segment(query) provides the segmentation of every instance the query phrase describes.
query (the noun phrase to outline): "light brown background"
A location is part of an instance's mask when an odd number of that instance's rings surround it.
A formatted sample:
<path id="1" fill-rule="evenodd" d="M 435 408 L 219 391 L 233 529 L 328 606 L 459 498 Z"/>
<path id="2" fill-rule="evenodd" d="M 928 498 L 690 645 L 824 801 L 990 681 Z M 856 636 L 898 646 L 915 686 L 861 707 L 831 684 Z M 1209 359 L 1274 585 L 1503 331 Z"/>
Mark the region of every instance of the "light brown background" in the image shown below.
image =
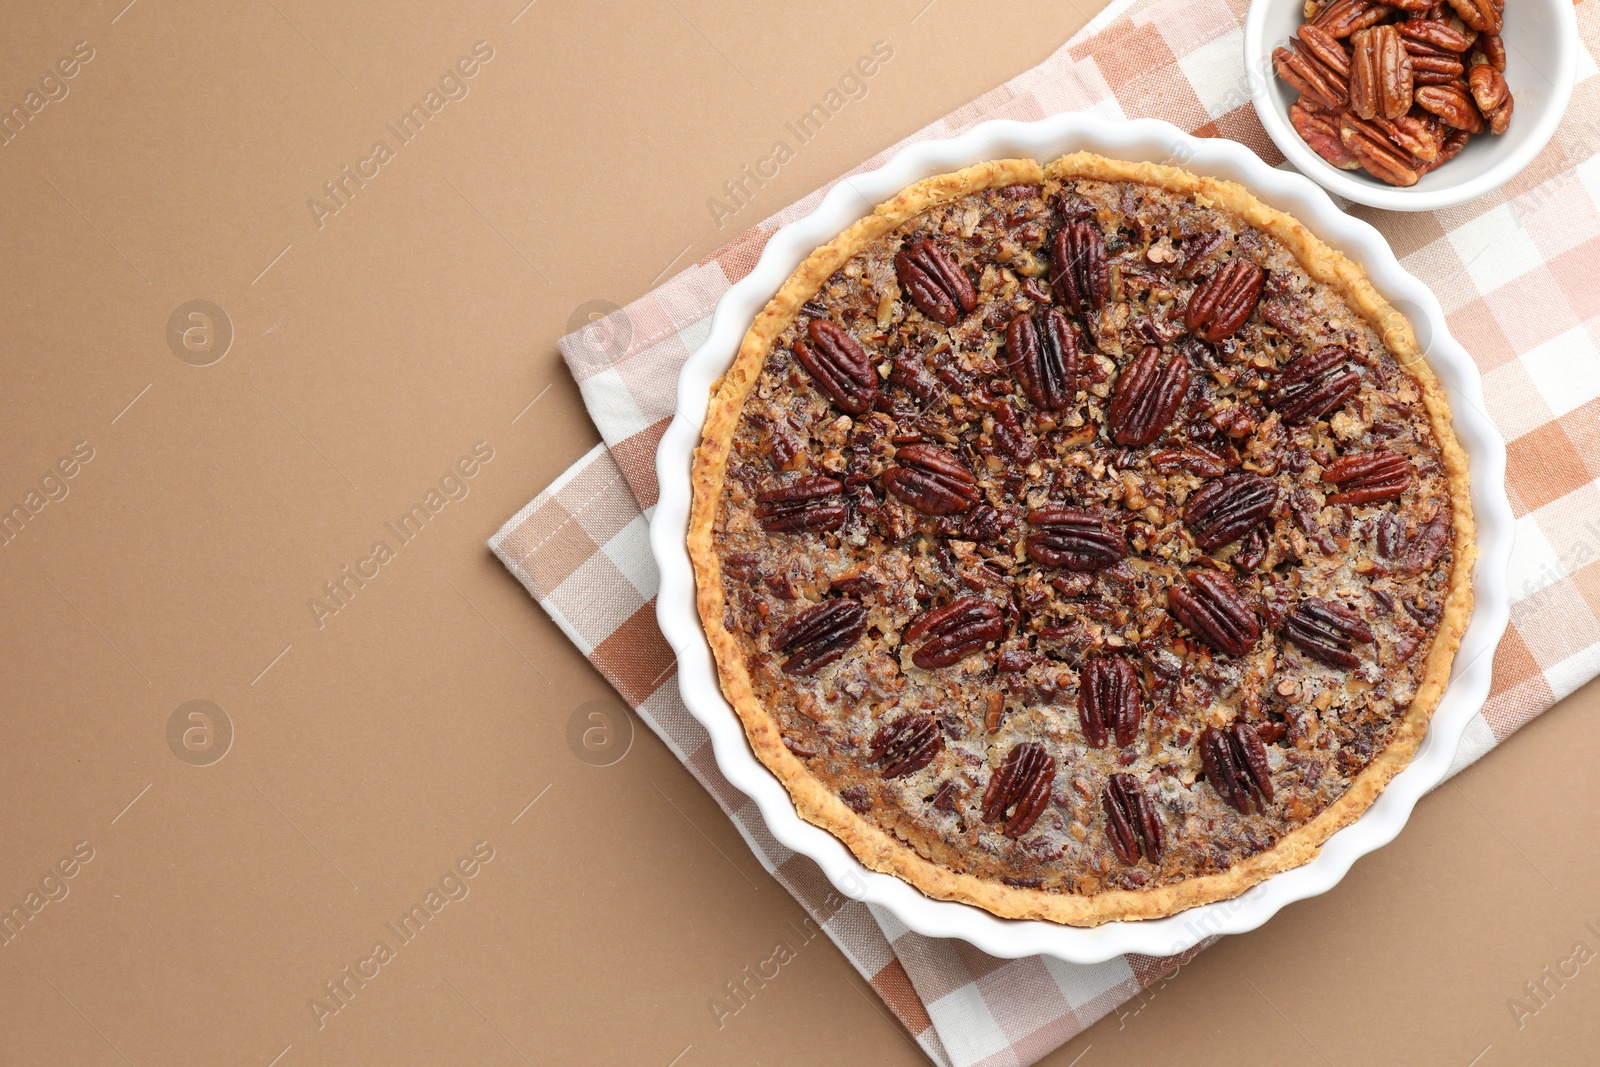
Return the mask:
<path id="1" fill-rule="evenodd" d="M 802 910 L 764 874 L 710 799 L 642 726 L 623 760 L 593 768 L 567 746 L 567 721 L 580 706 L 617 698 L 482 547 L 487 534 L 596 440 L 553 344 L 588 301 L 624 301 L 825 180 L 1045 56 L 1088 16 L 1074 5 L 910 0 L 755 7 L 716 0 L 538 1 L 316 4 L 310 0 L 94 0 L 51 5 L 7 4 L 0 31 L 0 101 L 9 109 L 83 39 L 96 55 L 0 154 L 0 506 L 11 508 L 79 441 L 95 455 L 0 553 L 0 910 L 21 904 L 50 866 L 87 840 L 95 856 L 0 954 L 0 1060 L 34 1064 L 638 1063 L 645 1064 L 921 1063 L 919 1054 L 835 949 L 818 938 L 750 1006 L 717 1029 L 706 1002 L 792 930 Z M 1550 713 L 1421 806 L 1403 836 L 1330 893 L 1205 953 L 1173 981 L 1062 1049 L 1047 1063 L 1578 1063 L 1600 1036 L 1600 964 L 1583 970 L 1519 1031 L 1506 1003 L 1583 941 L 1600 950 L 1593 762 L 1600 735 L 1592 689 Z M 721 230 L 705 204 L 881 39 L 895 58 Z M 469 87 L 319 228 L 306 204 L 480 40 L 495 50 Z M 480 441 L 494 456 L 416 538 L 319 628 L 307 604 Z M 495 850 L 469 887 L 320 1029 L 307 1002 L 358 960 L 479 841 Z M 221 305 L 236 335 L 220 362 L 195 368 L 168 349 L 167 317 L 193 298 Z M 189 699 L 215 701 L 235 730 L 223 759 L 194 767 L 168 746 L 167 720 Z"/>

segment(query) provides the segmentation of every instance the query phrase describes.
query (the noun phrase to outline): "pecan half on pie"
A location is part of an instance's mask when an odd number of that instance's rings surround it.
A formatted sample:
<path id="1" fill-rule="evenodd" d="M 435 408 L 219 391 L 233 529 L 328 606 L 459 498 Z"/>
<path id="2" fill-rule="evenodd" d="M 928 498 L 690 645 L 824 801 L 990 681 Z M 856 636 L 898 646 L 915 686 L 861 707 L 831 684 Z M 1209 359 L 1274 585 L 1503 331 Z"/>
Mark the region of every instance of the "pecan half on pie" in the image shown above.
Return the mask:
<path id="1" fill-rule="evenodd" d="M 807 259 L 758 318 L 714 396 L 695 464 L 691 542 L 701 614 L 728 694 L 760 759 L 786 784 L 801 816 L 836 833 L 867 866 L 998 914 L 1082 925 L 1156 917 L 1231 895 L 1301 862 L 1367 807 L 1420 743 L 1468 617 L 1473 540 L 1466 471 L 1442 392 L 1404 320 L 1345 258 L 1240 187 L 1171 168 L 1078 154 L 1044 166 L 1024 160 L 995 161 L 915 184 Z"/>

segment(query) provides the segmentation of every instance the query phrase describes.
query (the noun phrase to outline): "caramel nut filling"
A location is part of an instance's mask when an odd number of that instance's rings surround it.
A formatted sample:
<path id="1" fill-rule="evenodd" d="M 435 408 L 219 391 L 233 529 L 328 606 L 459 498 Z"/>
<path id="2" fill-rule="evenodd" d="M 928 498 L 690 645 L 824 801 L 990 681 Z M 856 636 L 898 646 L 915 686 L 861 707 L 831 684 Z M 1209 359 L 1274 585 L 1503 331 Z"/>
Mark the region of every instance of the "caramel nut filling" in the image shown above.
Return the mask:
<path id="1" fill-rule="evenodd" d="M 1227 870 L 1317 817 L 1387 745 L 1417 693 L 1451 582 L 1451 489 L 1419 390 L 1371 325 L 1275 239 L 1226 212 L 1152 185 L 1077 179 L 974 191 L 934 207 L 868 243 L 836 269 L 771 345 L 734 428 L 712 532 L 724 588 L 723 621 L 788 749 L 852 811 L 941 867 L 1004 884 L 1067 894 L 1146 889 Z M 1311 33 L 1307 61 L 1332 74 L 1351 37 L 1390 17 L 1383 6 L 1339 0 Z M 1351 150 L 1362 157 L 1397 105 L 1381 96 Z M 1411 28 L 1403 38 L 1443 49 L 1462 43 L 1461 30 Z M 1401 63 L 1400 35 L 1375 34 L 1379 74 Z M 1339 122 L 1308 113 L 1322 137 L 1337 137 Z M 1485 101 L 1499 88 L 1482 73 Z"/>

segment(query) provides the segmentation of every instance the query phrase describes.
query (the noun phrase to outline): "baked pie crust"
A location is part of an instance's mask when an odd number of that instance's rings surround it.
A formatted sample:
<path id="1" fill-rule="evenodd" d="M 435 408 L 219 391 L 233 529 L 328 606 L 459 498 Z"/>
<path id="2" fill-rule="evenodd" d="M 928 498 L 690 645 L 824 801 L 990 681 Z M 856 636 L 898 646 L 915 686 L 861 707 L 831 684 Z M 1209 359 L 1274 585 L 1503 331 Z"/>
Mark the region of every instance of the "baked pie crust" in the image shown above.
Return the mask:
<path id="1" fill-rule="evenodd" d="M 995 160 L 913 184 L 807 258 L 757 317 L 713 395 L 695 462 L 689 546 L 698 581 L 698 605 L 725 691 L 759 759 L 785 784 L 801 817 L 836 834 L 867 867 L 1002 916 L 1080 925 L 1155 918 L 1228 897 L 1313 857 L 1329 835 L 1356 819 L 1414 754 L 1442 692 L 1470 612 L 1474 540 L 1467 468 L 1442 390 L 1404 317 L 1373 289 L 1363 269 L 1239 185 L 1164 166 L 1078 153 L 1050 162 Z"/>

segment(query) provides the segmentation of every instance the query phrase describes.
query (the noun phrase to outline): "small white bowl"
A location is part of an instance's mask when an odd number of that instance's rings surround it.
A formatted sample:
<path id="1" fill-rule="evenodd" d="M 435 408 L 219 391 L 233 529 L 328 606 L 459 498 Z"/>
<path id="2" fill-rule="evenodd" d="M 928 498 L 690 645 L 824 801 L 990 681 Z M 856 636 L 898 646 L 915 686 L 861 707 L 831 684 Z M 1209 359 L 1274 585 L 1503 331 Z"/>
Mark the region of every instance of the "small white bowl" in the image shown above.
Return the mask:
<path id="1" fill-rule="evenodd" d="M 1515 526 L 1505 488 L 1506 448 L 1484 410 L 1482 379 L 1471 357 L 1450 335 L 1442 307 L 1427 286 L 1404 270 L 1377 229 L 1341 211 L 1323 191 L 1299 174 L 1268 167 L 1253 151 L 1229 139 L 1193 137 L 1152 118 L 1115 123 L 1068 112 L 1036 122 L 1001 120 L 983 123 L 952 139 L 908 145 L 876 170 L 850 176 L 830 190 L 811 213 L 774 232 L 751 273 L 730 287 L 717 304 L 705 342 L 689 356 L 679 377 L 675 414 L 655 457 L 661 493 L 650 526 L 651 549 L 661 570 L 656 617 L 677 658 L 680 691 L 688 709 L 708 730 L 717 764 L 729 782 L 755 801 L 775 841 L 814 860 L 841 894 L 884 908 L 910 929 L 930 937 L 959 937 L 993 956 L 1015 958 L 1042 953 L 1076 963 L 1097 963 L 1131 951 L 1159 957 L 1183 952 L 1208 936 L 1253 930 L 1286 905 L 1325 892 L 1340 880 L 1355 860 L 1395 838 L 1420 796 L 1444 779 L 1467 726 L 1488 696 L 1493 652 L 1509 620 L 1507 568 Z M 738 718 L 724 698 L 696 607 L 695 581 L 686 545 L 691 496 L 690 470 L 714 383 L 729 367 L 753 318 L 807 255 L 911 183 L 984 160 L 1028 157 L 1044 162 L 1081 149 L 1125 160 L 1176 163 L 1195 172 L 1245 184 L 1260 200 L 1293 214 L 1323 240 L 1365 267 L 1375 288 L 1412 321 L 1425 355 L 1448 392 L 1458 439 L 1469 457 L 1479 556 L 1473 575 L 1475 606 L 1448 685 L 1417 754 L 1361 817 L 1329 839 L 1314 859 L 1260 883 L 1236 898 L 1205 905 L 1162 919 L 1077 928 L 1035 920 L 1005 920 L 972 906 L 927 897 L 904 881 L 866 869 L 838 838 L 800 819 L 784 786 L 754 756 Z"/>
<path id="2" fill-rule="evenodd" d="M 1304 21 L 1302 0 L 1252 0 L 1244 28 L 1244 62 L 1253 104 L 1269 136 L 1295 168 L 1338 196 L 1377 208 L 1401 211 L 1438 210 L 1482 196 L 1507 183 L 1534 160 L 1551 139 L 1569 103 L 1578 70 L 1580 42 L 1573 0 L 1512 0 L 1507 6 L 1503 36 L 1507 53 L 1506 78 L 1515 100 L 1513 117 L 1505 135 L 1475 135 L 1458 157 L 1423 177 L 1414 187 L 1393 187 L 1362 171 L 1341 171 L 1318 156 L 1292 128 L 1287 111 L 1299 94 L 1275 74 L 1271 58 L 1274 49 L 1283 45 Z"/>

